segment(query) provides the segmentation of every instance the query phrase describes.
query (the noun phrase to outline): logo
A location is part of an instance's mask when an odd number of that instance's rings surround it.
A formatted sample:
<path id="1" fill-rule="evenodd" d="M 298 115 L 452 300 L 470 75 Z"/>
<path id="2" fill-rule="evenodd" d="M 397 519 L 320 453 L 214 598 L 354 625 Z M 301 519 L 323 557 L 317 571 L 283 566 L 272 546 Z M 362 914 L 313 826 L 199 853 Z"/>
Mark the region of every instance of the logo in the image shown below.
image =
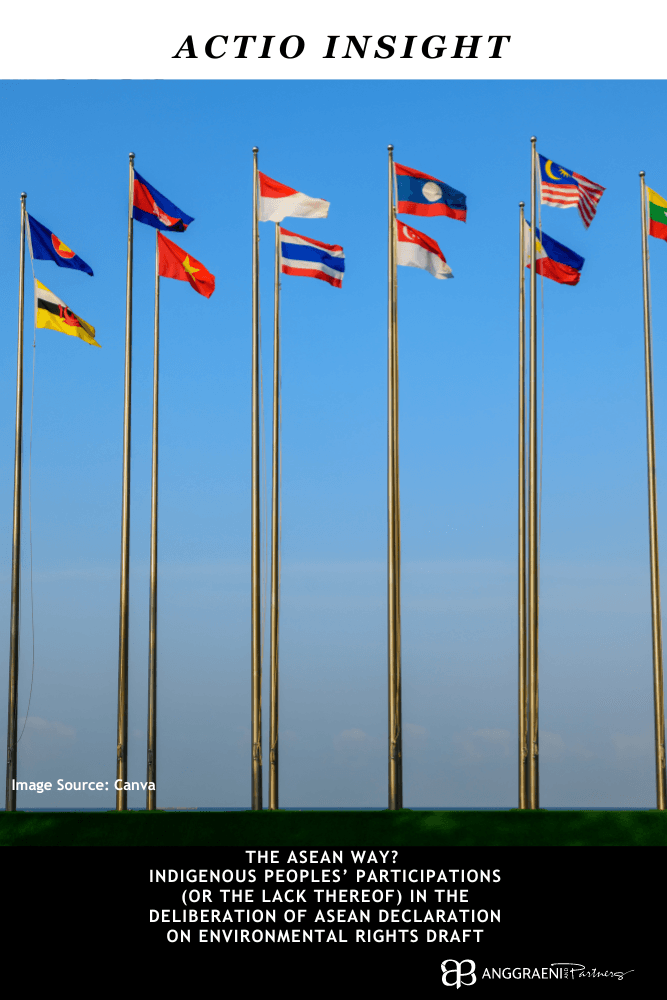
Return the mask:
<path id="1" fill-rule="evenodd" d="M 443 195 L 442 190 L 438 184 L 432 181 L 427 181 L 422 188 L 422 194 L 428 202 L 435 202 L 442 199 Z"/>
<path id="2" fill-rule="evenodd" d="M 51 240 L 56 253 L 61 257 L 67 259 L 72 259 L 76 254 L 53 234 L 51 234 Z"/>
<path id="3" fill-rule="evenodd" d="M 76 316 L 69 310 L 67 306 L 63 304 L 59 304 L 58 308 L 60 317 L 63 321 L 69 325 L 78 327 L 81 326 L 77 316 Z"/>
<path id="4" fill-rule="evenodd" d="M 442 979 L 443 984 L 447 986 L 454 986 L 458 989 L 462 986 L 472 985 L 476 982 L 475 967 L 475 962 L 471 960 L 464 960 L 460 962 L 452 959 L 441 962 Z"/>
<path id="5" fill-rule="evenodd" d="M 171 227 L 180 220 L 171 217 L 161 210 L 154 200 L 152 200 L 153 209 L 153 213 L 163 224 Z"/>

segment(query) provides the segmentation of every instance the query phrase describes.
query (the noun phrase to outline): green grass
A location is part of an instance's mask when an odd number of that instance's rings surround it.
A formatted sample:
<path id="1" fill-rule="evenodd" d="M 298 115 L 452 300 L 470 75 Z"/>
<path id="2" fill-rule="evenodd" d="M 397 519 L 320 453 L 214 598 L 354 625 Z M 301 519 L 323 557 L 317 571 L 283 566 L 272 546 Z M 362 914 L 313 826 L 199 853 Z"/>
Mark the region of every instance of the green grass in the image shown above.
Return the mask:
<path id="1" fill-rule="evenodd" d="M 667 814 L 654 811 L 609 812 L 597 811 L 477 812 L 409 811 L 324 811 L 282 811 L 276 812 L 230 812 L 18 813 L 0 814 L 0 846 L 398 846 L 667 846 Z"/>

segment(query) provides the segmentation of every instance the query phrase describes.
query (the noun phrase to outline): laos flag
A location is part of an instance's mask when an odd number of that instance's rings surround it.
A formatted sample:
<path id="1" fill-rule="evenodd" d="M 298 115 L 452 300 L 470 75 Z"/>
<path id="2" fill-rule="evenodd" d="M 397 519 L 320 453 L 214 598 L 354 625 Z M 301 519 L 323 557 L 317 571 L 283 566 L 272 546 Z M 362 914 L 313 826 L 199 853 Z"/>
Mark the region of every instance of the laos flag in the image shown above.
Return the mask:
<path id="1" fill-rule="evenodd" d="M 178 232 L 185 231 L 194 218 L 189 216 L 171 202 L 151 185 L 134 170 L 133 218 L 138 221 L 149 225 L 159 230 Z"/>
<path id="2" fill-rule="evenodd" d="M 345 265 L 343 248 L 338 245 L 330 245 L 286 230 L 280 227 L 281 258 L 281 270 L 284 274 L 310 277 L 322 280 L 337 288 L 341 288 Z"/>
<path id="3" fill-rule="evenodd" d="M 442 215 L 465 222 L 467 213 L 466 196 L 433 176 L 399 164 L 394 163 L 397 186 L 397 212 L 422 216 L 435 216 Z"/>

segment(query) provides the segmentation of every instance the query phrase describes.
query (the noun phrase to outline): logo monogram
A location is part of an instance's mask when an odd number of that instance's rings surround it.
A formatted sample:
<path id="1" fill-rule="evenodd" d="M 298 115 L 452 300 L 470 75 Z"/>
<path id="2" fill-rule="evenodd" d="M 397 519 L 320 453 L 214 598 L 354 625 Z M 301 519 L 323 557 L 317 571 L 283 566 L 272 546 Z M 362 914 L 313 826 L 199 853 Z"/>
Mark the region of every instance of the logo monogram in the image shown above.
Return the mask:
<path id="1" fill-rule="evenodd" d="M 471 960 L 464 960 L 460 962 L 453 959 L 442 961 L 441 968 L 443 973 L 442 978 L 443 984 L 447 986 L 456 986 L 457 989 L 464 985 L 472 985 L 476 982 L 475 967 L 475 962 Z M 465 965 L 468 969 L 464 970 Z"/>

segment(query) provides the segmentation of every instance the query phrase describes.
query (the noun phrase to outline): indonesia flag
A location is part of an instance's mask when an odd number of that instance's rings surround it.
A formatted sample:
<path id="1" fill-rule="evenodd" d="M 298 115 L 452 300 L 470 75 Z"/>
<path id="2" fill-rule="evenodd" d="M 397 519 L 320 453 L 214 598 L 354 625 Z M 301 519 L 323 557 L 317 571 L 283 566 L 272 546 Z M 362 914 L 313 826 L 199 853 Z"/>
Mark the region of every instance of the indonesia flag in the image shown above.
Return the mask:
<path id="1" fill-rule="evenodd" d="M 397 264 L 425 269 L 435 277 L 441 279 L 452 278 L 453 275 L 437 242 L 426 235 L 412 228 L 397 220 Z"/>
<path id="2" fill-rule="evenodd" d="M 260 187 L 259 210 L 259 221 L 281 222 L 285 217 L 326 218 L 330 203 L 322 199 L 313 198 L 294 189 L 278 182 L 259 172 Z"/>
<path id="3" fill-rule="evenodd" d="M 280 227 L 281 253 L 281 270 L 283 274 L 311 277 L 325 281 L 337 288 L 341 288 L 345 265 L 343 247 L 336 245 L 331 245 L 287 231 Z"/>

